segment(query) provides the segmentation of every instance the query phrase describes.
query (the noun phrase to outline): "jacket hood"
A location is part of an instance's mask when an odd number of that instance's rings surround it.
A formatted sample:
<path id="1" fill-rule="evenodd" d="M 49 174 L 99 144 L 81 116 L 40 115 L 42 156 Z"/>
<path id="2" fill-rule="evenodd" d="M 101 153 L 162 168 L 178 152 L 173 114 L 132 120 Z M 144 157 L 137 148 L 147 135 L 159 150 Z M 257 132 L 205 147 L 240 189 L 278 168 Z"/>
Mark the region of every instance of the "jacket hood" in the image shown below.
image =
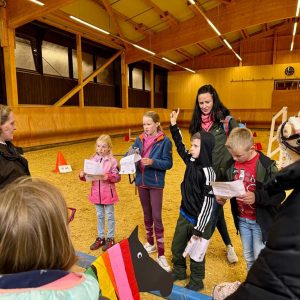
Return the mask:
<path id="1" fill-rule="evenodd" d="M 205 167 L 207 166 L 211 166 L 212 164 L 212 154 L 215 144 L 215 139 L 213 135 L 209 133 L 204 131 L 200 131 L 201 139 L 201 143 L 200 154 L 198 158 L 194 160 L 198 163 Z"/>

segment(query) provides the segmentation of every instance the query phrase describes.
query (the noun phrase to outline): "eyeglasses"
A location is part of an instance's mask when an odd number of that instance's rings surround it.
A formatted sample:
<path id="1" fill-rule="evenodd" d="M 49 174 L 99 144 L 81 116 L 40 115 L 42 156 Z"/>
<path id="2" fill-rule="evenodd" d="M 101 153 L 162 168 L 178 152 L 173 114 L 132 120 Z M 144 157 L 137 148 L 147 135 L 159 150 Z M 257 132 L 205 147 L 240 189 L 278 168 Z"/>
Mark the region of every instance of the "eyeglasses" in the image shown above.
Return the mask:
<path id="1" fill-rule="evenodd" d="M 74 216 L 75 218 L 76 208 L 74 208 L 68 207 L 68 225 L 72 220 L 73 222 Z"/>

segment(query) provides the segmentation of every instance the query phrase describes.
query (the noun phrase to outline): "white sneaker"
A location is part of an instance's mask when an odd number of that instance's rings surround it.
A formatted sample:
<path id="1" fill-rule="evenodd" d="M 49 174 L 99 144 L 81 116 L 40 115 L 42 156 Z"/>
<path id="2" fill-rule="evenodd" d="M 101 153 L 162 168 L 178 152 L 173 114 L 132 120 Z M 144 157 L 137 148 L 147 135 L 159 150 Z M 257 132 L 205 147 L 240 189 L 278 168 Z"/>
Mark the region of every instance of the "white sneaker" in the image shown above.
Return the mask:
<path id="1" fill-rule="evenodd" d="M 144 247 L 145 249 L 149 254 L 154 252 L 156 251 L 156 247 L 154 243 L 154 245 L 151 245 L 148 241 L 145 245 L 144 243 Z"/>
<path id="2" fill-rule="evenodd" d="M 229 245 L 227 247 L 227 259 L 230 264 L 232 264 L 238 262 L 238 258 L 236 254 L 233 246 Z"/>
<path id="3" fill-rule="evenodd" d="M 171 272 L 172 270 L 167 261 L 165 256 L 159 256 L 157 259 L 158 264 L 165 270 L 168 272 Z"/>

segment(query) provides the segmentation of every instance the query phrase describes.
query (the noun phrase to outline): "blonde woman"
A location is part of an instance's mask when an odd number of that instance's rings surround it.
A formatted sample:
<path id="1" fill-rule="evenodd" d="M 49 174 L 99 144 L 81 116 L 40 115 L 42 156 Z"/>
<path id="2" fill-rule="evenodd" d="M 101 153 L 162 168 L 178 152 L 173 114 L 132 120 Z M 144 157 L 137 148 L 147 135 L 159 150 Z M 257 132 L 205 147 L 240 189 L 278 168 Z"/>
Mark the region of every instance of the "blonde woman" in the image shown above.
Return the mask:
<path id="1" fill-rule="evenodd" d="M 97 300 L 99 296 L 99 287 L 97 281 L 89 275 L 70 272 L 70 268 L 75 264 L 76 260 L 75 252 L 69 234 L 68 223 L 74 217 L 75 209 L 69 210 L 60 191 L 49 183 L 36 178 L 22 177 L 3 189 L 0 194 L 0 251 L 1 255 L 0 266 L 0 298 L 25 300 L 50 299 Z"/>

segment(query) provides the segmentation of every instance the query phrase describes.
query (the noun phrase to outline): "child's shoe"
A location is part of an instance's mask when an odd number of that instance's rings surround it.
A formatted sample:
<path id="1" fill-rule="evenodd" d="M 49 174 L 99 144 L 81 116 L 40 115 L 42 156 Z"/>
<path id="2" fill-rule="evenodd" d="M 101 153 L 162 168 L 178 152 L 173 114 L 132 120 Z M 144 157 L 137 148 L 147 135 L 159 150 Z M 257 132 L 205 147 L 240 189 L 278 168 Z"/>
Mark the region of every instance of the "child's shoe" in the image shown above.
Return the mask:
<path id="1" fill-rule="evenodd" d="M 145 245 L 144 243 L 144 247 L 149 254 L 154 252 L 156 251 L 156 247 L 155 244 L 151 245 L 148 241 Z"/>
<path id="2" fill-rule="evenodd" d="M 230 264 L 232 264 L 238 262 L 238 258 L 236 254 L 233 246 L 232 245 L 228 245 L 227 248 L 227 259 Z"/>
<path id="3" fill-rule="evenodd" d="M 172 270 L 167 261 L 165 256 L 159 256 L 157 259 L 158 264 L 165 270 L 168 272 L 171 272 Z"/>
<path id="4" fill-rule="evenodd" d="M 115 243 L 114 238 L 108 238 L 105 243 L 103 247 L 102 248 L 103 251 L 105 251 L 110 248 L 114 245 L 115 245 Z"/>
<path id="5" fill-rule="evenodd" d="M 90 250 L 96 250 L 98 249 L 105 244 L 105 238 L 103 238 L 97 237 L 95 241 L 91 246 L 90 244 Z"/>
<path id="6" fill-rule="evenodd" d="M 185 287 L 185 288 L 195 291 L 199 291 L 203 289 L 204 287 L 203 281 L 201 280 L 198 281 L 200 282 L 193 282 L 195 281 L 191 282 L 191 280 Z"/>

